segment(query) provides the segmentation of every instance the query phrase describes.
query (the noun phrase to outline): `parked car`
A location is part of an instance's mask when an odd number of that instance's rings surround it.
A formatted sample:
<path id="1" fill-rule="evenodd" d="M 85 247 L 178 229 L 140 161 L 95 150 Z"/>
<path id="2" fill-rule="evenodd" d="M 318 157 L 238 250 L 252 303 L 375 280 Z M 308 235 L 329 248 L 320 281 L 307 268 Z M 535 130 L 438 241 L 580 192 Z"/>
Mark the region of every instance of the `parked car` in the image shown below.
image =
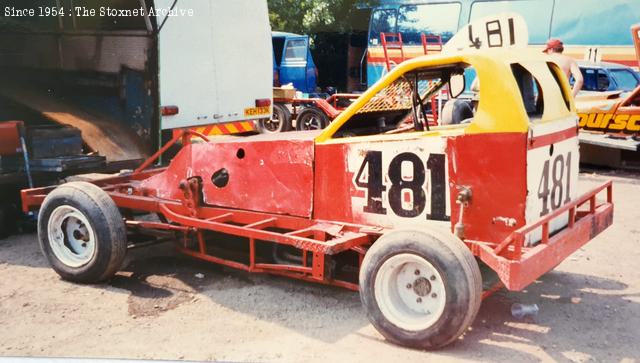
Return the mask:
<path id="1" fill-rule="evenodd" d="M 640 135 L 640 85 L 631 92 L 625 93 L 619 91 L 615 92 L 601 92 L 597 94 L 587 94 L 583 93 L 576 98 L 576 106 L 580 119 L 579 126 L 584 129 L 619 134 L 623 133 L 631 135 Z"/>
<path id="2" fill-rule="evenodd" d="M 274 76 L 273 85 L 277 87 L 291 83 L 299 91 L 306 93 L 312 93 L 316 91 L 318 72 L 309 48 L 309 36 L 282 32 L 272 32 L 273 56 L 273 72 Z"/>
<path id="3" fill-rule="evenodd" d="M 594 91 L 599 92 L 621 90 L 627 92 L 632 90 L 640 85 L 640 75 L 630 67 L 615 63 L 603 62 L 594 63 L 592 62 L 578 62 L 581 71 L 584 79 L 583 91 Z M 571 77 L 571 85 L 574 82 L 573 77 Z"/>

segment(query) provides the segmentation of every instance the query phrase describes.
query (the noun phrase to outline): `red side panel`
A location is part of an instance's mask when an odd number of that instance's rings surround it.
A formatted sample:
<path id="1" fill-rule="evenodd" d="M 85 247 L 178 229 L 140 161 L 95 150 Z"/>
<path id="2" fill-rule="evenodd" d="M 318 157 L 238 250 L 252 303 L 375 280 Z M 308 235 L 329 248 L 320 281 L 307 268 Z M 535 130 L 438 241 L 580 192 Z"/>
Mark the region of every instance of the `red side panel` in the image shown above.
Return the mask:
<path id="1" fill-rule="evenodd" d="M 403 138 L 381 136 L 375 139 L 346 140 L 345 144 L 316 145 L 316 172 L 314 214 L 315 218 L 387 228 L 404 228 L 429 225 L 433 222 L 448 223 L 448 190 L 446 186 L 446 177 L 445 139 L 440 137 L 424 137 L 414 134 Z"/>
<path id="2" fill-rule="evenodd" d="M 193 177 L 200 177 L 202 181 L 204 202 L 215 206 L 305 217 L 311 217 L 313 190 L 313 138 L 300 138 L 290 140 L 250 138 L 243 138 L 238 140 L 188 145 L 179 152 L 165 172 L 156 175 L 144 181 L 144 186 L 158 191 L 160 198 L 177 199 L 181 192 L 178 188 L 179 181 Z M 223 174 L 222 169 L 229 175 L 227 185 L 215 186 L 211 178 L 216 173 Z"/>
<path id="3" fill-rule="evenodd" d="M 13 155 L 21 152 L 21 145 L 19 131 L 19 126 L 23 123 L 20 121 L 7 121 L 0 123 L 0 155 Z"/>
<path id="4" fill-rule="evenodd" d="M 465 238 L 475 240 L 497 242 L 501 241 L 517 228 L 525 224 L 525 202 L 527 194 L 526 151 L 526 134 L 514 133 L 467 135 L 449 139 L 447 153 L 450 161 L 448 166 L 451 185 L 451 213 L 452 225 L 457 224 L 459 217 L 459 206 L 456 202 L 457 192 L 456 185 L 472 187 L 472 200 L 464 212 L 463 221 L 465 228 Z M 494 222 L 494 218 L 514 218 L 517 225 L 510 227 L 501 222 Z"/>
<path id="5" fill-rule="evenodd" d="M 317 145 L 315 168 L 316 166 L 315 179 L 316 191 L 314 196 L 315 198 L 314 218 L 317 219 L 353 222 L 351 202 L 351 188 L 353 175 L 348 174 L 347 157 L 348 144 L 330 144 L 328 145 Z"/>

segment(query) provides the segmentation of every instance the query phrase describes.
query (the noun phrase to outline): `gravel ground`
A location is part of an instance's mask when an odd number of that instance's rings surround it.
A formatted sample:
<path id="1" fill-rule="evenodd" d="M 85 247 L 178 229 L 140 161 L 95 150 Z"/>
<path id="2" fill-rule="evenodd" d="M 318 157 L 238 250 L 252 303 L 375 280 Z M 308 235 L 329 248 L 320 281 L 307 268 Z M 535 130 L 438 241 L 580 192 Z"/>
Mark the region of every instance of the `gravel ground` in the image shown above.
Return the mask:
<path id="1" fill-rule="evenodd" d="M 15 236 L 0 242 L 0 356 L 165 359 L 279 362 L 317 362 L 338 361 L 361 362 L 388 361 L 489 361 L 496 362 L 565 361 L 632 362 L 640 360 L 640 230 L 640 177 L 630 174 L 589 174 L 581 174 L 581 188 L 585 190 L 608 178 L 614 178 L 615 218 L 612 227 L 521 293 L 501 291 L 484 301 L 472 329 L 453 345 L 436 352 L 426 352 L 401 348 L 385 342 L 367 321 L 357 293 L 278 277 L 245 274 L 175 255 L 167 245 L 132 252 L 127 266 L 108 284 L 83 286 L 62 281 L 48 266 L 38 247 L 35 233 Z M 537 303 L 541 311 L 537 316 L 521 321 L 511 317 L 509 310 L 513 302 Z"/>

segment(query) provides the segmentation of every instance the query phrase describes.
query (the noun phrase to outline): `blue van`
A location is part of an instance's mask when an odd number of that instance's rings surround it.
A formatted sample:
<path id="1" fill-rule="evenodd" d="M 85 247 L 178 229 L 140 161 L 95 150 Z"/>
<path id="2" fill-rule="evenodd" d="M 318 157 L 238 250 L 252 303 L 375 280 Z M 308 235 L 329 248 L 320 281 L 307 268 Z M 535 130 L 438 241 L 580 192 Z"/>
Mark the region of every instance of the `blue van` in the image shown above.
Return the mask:
<path id="1" fill-rule="evenodd" d="M 299 91 L 306 93 L 312 93 L 316 91 L 317 81 L 317 68 L 313 60 L 309 47 L 309 36 L 282 32 L 272 32 L 273 56 L 273 72 L 274 76 L 273 85 L 277 87 L 291 83 Z"/>

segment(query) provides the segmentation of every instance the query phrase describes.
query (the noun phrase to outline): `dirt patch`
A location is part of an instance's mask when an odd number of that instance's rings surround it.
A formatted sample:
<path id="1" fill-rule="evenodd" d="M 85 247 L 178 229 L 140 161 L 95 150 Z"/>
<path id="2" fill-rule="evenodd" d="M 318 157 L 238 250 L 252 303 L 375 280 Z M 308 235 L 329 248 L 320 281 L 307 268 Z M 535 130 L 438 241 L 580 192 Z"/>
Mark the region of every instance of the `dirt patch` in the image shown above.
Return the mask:
<path id="1" fill-rule="evenodd" d="M 189 280 L 190 271 L 168 271 L 170 267 L 175 267 L 175 261 L 168 257 L 151 259 L 135 262 L 126 269 L 131 270 L 120 272 L 108 283 L 114 287 L 124 289 L 130 292 L 128 299 L 128 313 L 133 317 L 151 317 L 176 308 L 182 304 L 193 300 L 198 290 L 184 281 L 185 279 Z"/>
<path id="2" fill-rule="evenodd" d="M 426 352 L 401 348 L 389 343 L 369 324 L 356 292 L 266 275 L 255 275 L 222 268 L 176 255 L 169 245 L 131 251 L 128 264 L 110 283 L 99 285 L 79 285 L 62 281 L 48 266 L 39 249 L 35 233 L 0 240 L 0 330 L 0 356 L 35 356 L 92 358 L 171 359 L 270 362 L 349 362 L 408 361 L 467 362 L 471 361 L 520 362 L 558 361 L 563 362 L 640 362 L 640 347 L 637 343 L 640 323 L 640 236 L 637 232 L 640 200 L 640 184 L 632 180 L 614 184 L 615 217 L 613 226 L 550 272 L 520 292 L 500 291 L 485 300 L 471 329 L 459 340 L 438 352 Z M 522 320 L 511 317 L 510 308 L 513 302 L 539 305 L 539 314 Z M 580 188 L 585 191 L 605 178 L 582 175 Z"/>

